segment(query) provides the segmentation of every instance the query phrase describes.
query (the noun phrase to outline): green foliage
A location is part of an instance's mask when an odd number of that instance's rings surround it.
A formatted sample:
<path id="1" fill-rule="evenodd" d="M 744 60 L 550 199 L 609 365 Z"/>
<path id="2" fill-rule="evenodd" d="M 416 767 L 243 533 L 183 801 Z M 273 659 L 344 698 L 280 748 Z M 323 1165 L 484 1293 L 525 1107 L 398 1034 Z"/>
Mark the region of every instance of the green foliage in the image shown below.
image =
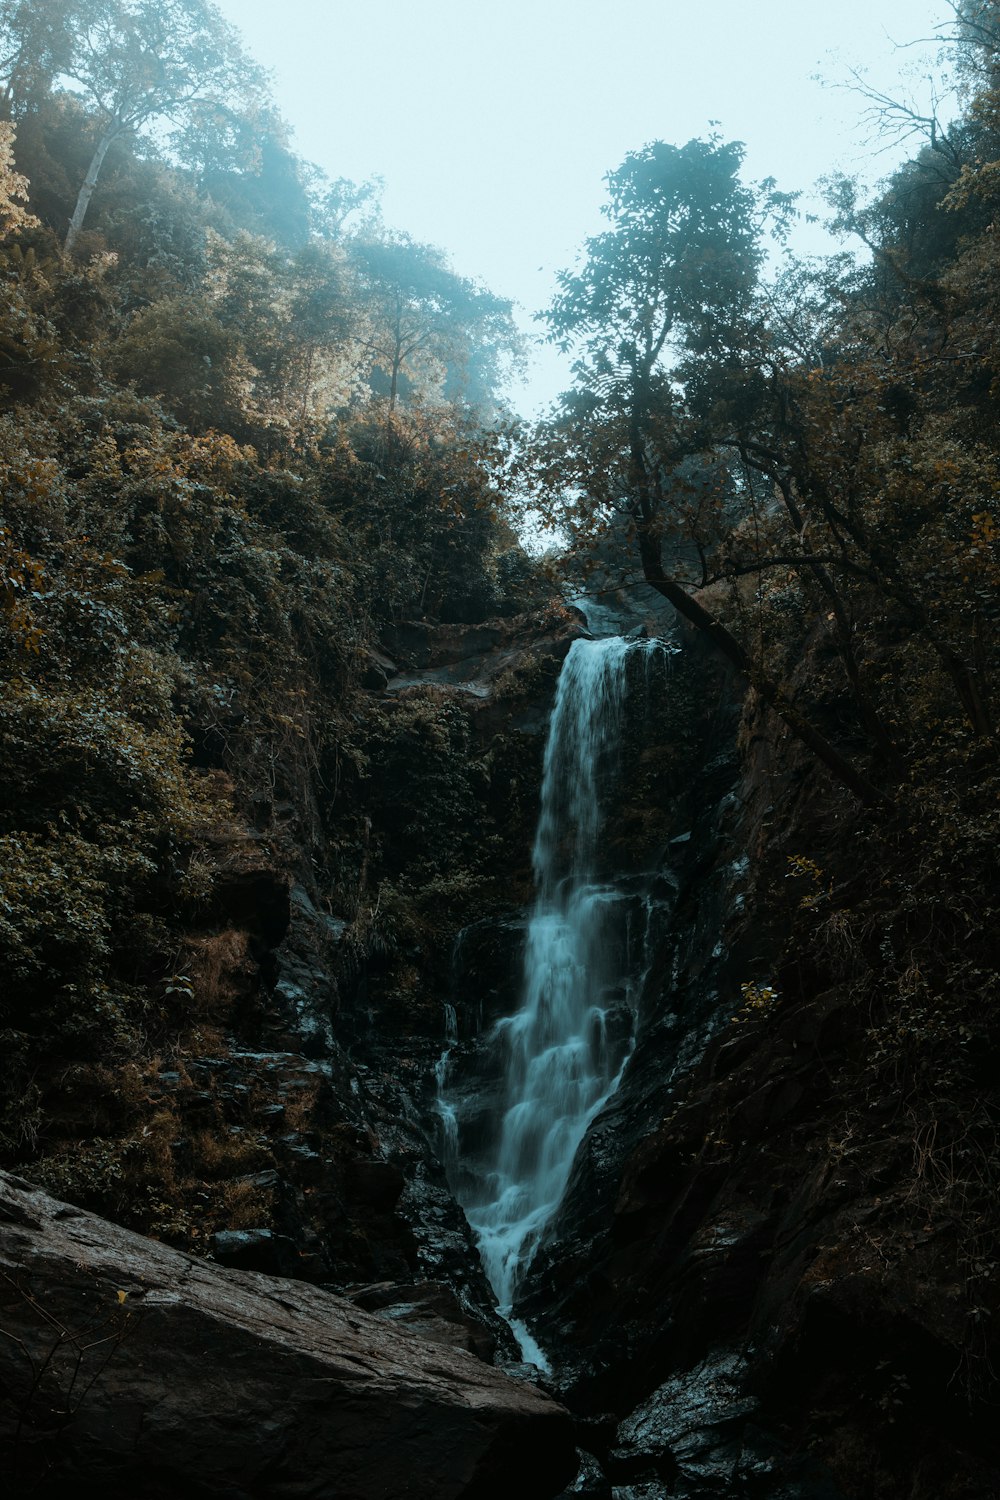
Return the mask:
<path id="1" fill-rule="evenodd" d="M 113 347 L 109 363 L 117 379 L 132 383 L 145 395 L 158 397 L 189 426 L 200 432 L 222 423 L 229 412 L 238 407 L 241 391 L 240 373 L 246 369 L 239 338 L 224 327 L 211 307 L 199 299 L 181 295 L 162 298 L 136 314 Z"/>
<path id="2" fill-rule="evenodd" d="M 358 274 L 368 327 L 360 336 L 373 358 L 373 389 L 387 396 L 391 412 L 402 394 L 434 399 L 446 395 L 463 399 L 478 407 L 492 401 L 503 374 L 523 360 L 523 350 L 511 318 L 511 304 L 451 271 L 442 252 L 404 236 L 358 236 L 348 248 Z"/>
<path id="3" fill-rule="evenodd" d="M 809 857 L 798 854 L 788 855 L 788 878 L 803 881 L 807 888 L 799 903 L 801 909 L 814 910 L 830 900 L 832 893 L 832 885 L 819 865 Z"/>
<path id="4" fill-rule="evenodd" d="M 82 6 L 55 1 L 40 8 L 0 3 L 0 79 L 11 124 L 0 129 L 0 797 L 0 1157 L 33 1161 L 40 1181 L 189 1245 L 202 1233 L 194 1181 L 177 1177 L 169 1150 L 179 1122 L 152 1115 L 146 1075 L 158 1048 L 178 1055 L 216 1045 L 247 957 L 229 955 L 218 878 L 250 849 L 277 871 L 312 867 L 326 907 L 346 913 L 360 963 L 384 962 L 387 1004 L 412 994 L 404 948 L 432 951 L 432 935 L 479 908 L 477 817 L 490 777 L 472 754 L 465 716 L 438 704 L 373 712 L 359 681 L 384 623 L 411 615 L 477 620 L 531 596 L 533 583 L 493 486 L 495 444 L 471 408 L 496 409 L 496 382 L 516 353 L 508 305 L 453 274 L 438 251 L 383 234 L 374 210 L 351 229 L 375 188 L 327 183 L 295 158 L 254 68 L 215 9 L 201 0 L 101 0 Z M 190 1171 L 220 1180 L 261 1160 L 207 1133 Z M 376 394 L 395 297 L 406 332 L 395 403 Z M 405 791 L 411 754 L 429 778 L 414 823 Z M 71 258 L 59 247 L 75 206 Z"/>
<path id="5" fill-rule="evenodd" d="M 683 411 L 678 374 L 683 367 L 703 381 L 705 367 L 726 366 L 747 335 L 750 304 L 762 258 L 758 219 L 768 209 L 781 214 L 790 206 L 767 183 L 755 193 L 738 180 L 743 147 L 713 138 L 676 147 L 658 141 L 632 153 L 607 177 L 608 199 L 603 211 L 611 227 L 587 242 L 582 266 L 559 276 L 559 291 L 545 316 L 551 340 L 575 355 L 573 390 L 565 397 L 557 432 L 562 435 L 563 483 L 583 491 L 586 514 L 619 510 L 641 527 L 655 527 L 661 502 L 659 470 L 684 455 L 689 439 L 679 437 L 678 423 Z"/>
<path id="6" fill-rule="evenodd" d="M 455 702 L 417 690 L 372 720 L 373 734 L 367 750 L 370 782 L 369 799 L 385 841 L 384 861 L 391 877 L 406 869 L 415 880 L 447 874 L 473 860 L 483 831 L 476 826 L 477 795 L 473 782 L 477 769 L 470 753 L 470 728 L 468 717 Z M 414 786 L 420 786 L 419 796 L 414 797 Z"/>

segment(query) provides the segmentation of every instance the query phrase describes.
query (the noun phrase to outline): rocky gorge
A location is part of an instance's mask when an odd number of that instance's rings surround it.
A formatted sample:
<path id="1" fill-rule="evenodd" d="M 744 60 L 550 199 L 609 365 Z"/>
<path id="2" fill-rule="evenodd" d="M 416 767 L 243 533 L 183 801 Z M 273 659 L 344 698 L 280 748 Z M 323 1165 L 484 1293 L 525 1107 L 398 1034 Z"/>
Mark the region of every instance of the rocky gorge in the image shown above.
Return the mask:
<path id="1" fill-rule="evenodd" d="M 844 1125 L 838 1078 L 859 1036 L 845 986 L 777 1001 L 789 981 L 773 931 L 786 917 L 761 907 L 772 852 L 814 808 L 815 778 L 792 746 L 740 711 L 722 670 L 675 626 L 648 620 L 675 643 L 664 670 L 621 726 L 621 773 L 609 806 L 600 869 L 649 911 L 631 1004 L 636 1036 L 620 1084 L 587 1129 L 562 1200 L 517 1290 L 515 1310 L 547 1353 L 547 1374 L 524 1364 L 487 1284 L 443 1145 L 438 1060 L 449 1042 L 452 1098 L 467 1142 L 483 1139 L 498 1114 L 494 1025 L 518 1009 L 529 889 L 524 869 L 545 733 L 561 659 L 588 631 L 579 611 L 470 627 L 401 626 L 380 648 L 368 688 L 386 716 L 461 712 L 468 725 L 460 743 L 501 779 L 524 767 L 520 800 L 504 797 L 515 868 L 492 872 L 509 900 L 449 934 L 430 965 L 403 945 L 359 954 L 346 923 L 323 909 L 321 891 L 240 843 L 218 885 L 212 925 L 192 937 L 191 960 L 211 955 L 226 1016 L 215 1049 L 146 1081 L 157 1121 L 168 1106 L 175 1174 L 207 1136 L 229 1143 L 218 1173 L 239 1211 L 198 1241 L 196 1198 L 183 1198 L 160 1233 L 209 1255 L 193 1263 L 59 1207 L 12 1178 L 4 1211 L 7 1434 L 39 1493 L 83 1474 L 126 1488 L 137 1464 L 161 1476 L 161 1492 L 196 1479 L 206 1494 L 429 1495 L 562 1494 L 827 1500 L 858 1493 L 856 1466 L 877 1460 L 879 1496 L 989 1496 L 997 1477 L 993 1431 L 955 1384 L 965 1335 L 960 1294 L 942 1275 L 942 1229 L 915 1223 L 900 1170 L 898 1123 L 862 1152 Z M 82 1337 L 70 1316 L 73 1250 L 58 1241 L 86 1229 L 87 1245 L 109 1238 L 96 1271 L 100 1368 L 79 1364 L 86 1398 L 55 1400 Z M 374 1416 L 301 1359 L 348 1361 L 359 1329 L 368 1341 L 363 1389 Z M 277 1304 L 328 1351 L 266 1356 Z M 264 1360 L 235 1396 L 226 1373 L 230 1339 L 249 1338 Z M 199 1342 L 204 1381 L 183 1394 L 200 1416 L 163 1415 L 168 1392 L 185 1385 L 190 1338 Z M 236 1454 L 210 1434 L 231 1419 L 233 1399 L 256 1436 Z M 178 1335 L 166 1314 L 177 1317 L 245 1331 Z M 119 1338 L 120 1308 L 136 1313 L 143 1344 Z M 414 1449 L 396 1428 L 404 1409 L 429 1448 Z M 463 1450 L 461 1410 L 475 1408 L 476 1446 Z M 418 809 L 428 790 L 412 777 L 398 799 Z M 351 1459 L 342 1469 L 342 1413 L 352 1411 Z M 138 1348 L 145 1348 L 142 1401 L 130 1390 Z M 231 1310 L 248 1296 L 266 1300 L 251 1316 Z M 303 1381 L 325 1393 L 298 1409 Z M 225 1303 L 223 1325 L 202 1297 Z M 410 1394 L 391 1385 L 405 1367 Z M 401 975 L 412 1003 L 397 1007 Z M 431 1456 L 445 1443 L 448 1473 Z"/>
<path id="2" fill-rule="evenodd" d="M 1000 780 L 995 686 L 1000 642 L 1000 261 L 1000 4 L 952 0 L 937 31 L 953 121 L 877 93 L 871 119 L 912 155 L 872 191 L 837 173 L 826 184 L 838 254 L 796 256 L 803 203 L 775 179 L 749 180 L 749 147 L 722 134 L 634 145 L 606 175 L 599 222 L 537 316 L 566 382 L 543 419 L 519 418 L 513 388 L 528 352 L 515 305 L 382 216 L 379 179 L 355 182 L 300 159 L 268 80 L 213 0 L 1 0 L 0 57 L 0 1474 L 15 1500 L 78 1494 L 246 1499 L 529 1496 L 547 1500 L 995 1500 L 1000 1494 L 1000 1088 Z M 642 36 L 605 6 L 601 49 L 659 57 L 676 8 L 659 6 Z M 751 91 L 787 113 L 787 92 L 740 62 Z M 728 29 L 701 11 L 690 22 L 723 51 Z M 424 96 L 407 57 L 406 128 Z M 503 51 L 491 45 L 468 72 L 484 79 Z"/>

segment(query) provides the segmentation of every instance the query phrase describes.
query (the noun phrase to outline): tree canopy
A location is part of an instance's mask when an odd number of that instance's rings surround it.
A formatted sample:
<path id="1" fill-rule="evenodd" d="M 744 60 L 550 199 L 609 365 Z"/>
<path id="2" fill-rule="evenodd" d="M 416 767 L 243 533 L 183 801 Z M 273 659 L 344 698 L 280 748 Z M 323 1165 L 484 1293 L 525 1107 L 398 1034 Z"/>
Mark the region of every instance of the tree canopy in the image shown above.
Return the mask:
<path id="1" fill-rule="evenodd" d="M 953 129 L 946 167 L 924 161 L 934 143 L 899 171 L 876 202 L 861 209 L 850 183 L 837 186 L 840 226 L 862 236 L 873 257 L 867 268 L 844 258 L 763 277 L 762 232 L 769 215 L 778 228 L 794 205 L 769 183 L 753 190 L 740 180 L 741 148 L 712 139 L 677 148 L 654 142 L 608 176 L 607 231 L 587 242 L 580 267 L 565 273 L 546 319 L 550 336 L 576 355 L 574 384 L 534 448 L 535 473 L 581 549 L 599 532 L 635 545 L 645 580 L 716 644 L 785 723 L 857 797 L 872 807 L 892 805 L 895 782 L 928 733 L 915 702 L 899 703 L 905 681 L 923 703 L 932 678 L 973 740 L 992 733 L 989 678 L 996 631 L 984 598 L 974 604 L 967 585 L 991 524 L 993 458 L 984 437 L 973 371 L 992 361 L 992 317 L 983 320 L 988 214 L 984 214 L 993 126 L 985 113 L 991 85 L 981 86 L 965 125 Z M 815 630 L 832 636 L 858 727 L 851 744 L 836 744 L 786 676 Z M 890 695 L 873 618 L 888 619 L 922 658 L 918 684 L 900 664 Z M 796 612 L 775 632 L 761 629 L 770 600 L 796 598 Z M 798 648 L 783 658 L 775 643 L 787 637 L 795 617 L 801 626 Z M 990 51 L 985 22 L 978 11 L 974 41 L 963 44 Z M 940 487 L 955 464 L 964 477 L 960 490 Z"/>

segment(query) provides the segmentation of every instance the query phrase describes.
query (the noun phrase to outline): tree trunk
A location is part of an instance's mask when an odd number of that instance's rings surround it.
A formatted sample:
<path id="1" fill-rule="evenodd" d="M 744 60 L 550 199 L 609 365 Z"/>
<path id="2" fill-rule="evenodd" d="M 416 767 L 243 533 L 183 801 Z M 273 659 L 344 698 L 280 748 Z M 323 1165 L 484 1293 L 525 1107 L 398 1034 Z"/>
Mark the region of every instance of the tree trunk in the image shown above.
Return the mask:
<path id="1" fill-rule="evenodd" d="M 396 309 L 394 331 L 394 342 L 391 371 L 389 410 L 390 415 L 394 413 L 397 406 L 399 378 L 404 357 L 404 337 L 402 329 L 403 308 L 401 296 L 397 291 L 396 296 Z"/>
<path id="2" fill-rule="evenodd" d="M 64 245 L 64 254 L 71 254 L 80 232 L 107 153 L 119 130 L 115 127 L 108 130 L 101 138 L 93 155 L 84 181 L 81 187 L 67 233 Z"/>

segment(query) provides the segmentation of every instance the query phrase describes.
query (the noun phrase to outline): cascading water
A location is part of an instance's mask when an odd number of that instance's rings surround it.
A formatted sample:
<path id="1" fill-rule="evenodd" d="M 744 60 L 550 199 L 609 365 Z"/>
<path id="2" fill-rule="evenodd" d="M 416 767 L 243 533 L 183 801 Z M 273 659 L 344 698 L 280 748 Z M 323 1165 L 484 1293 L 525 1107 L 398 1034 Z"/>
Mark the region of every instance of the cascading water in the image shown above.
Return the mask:
<path id="1" fill-rule="evenodd" d="M 565 1190 L 575 1156 L 589 1124 L 617 1086 L 631 1045 L 631 1024 L 622 1026 L 620 998 L 624 959 L 622 892 L 598 879 L 602 792 L 613 778 L 619 750 L 621 718 L 628 684 L 630 659 L 642 653 L 646 666 L 663 644 L 614 638 L 574 642 L 561 671 L 546 747 L 539 820 L 533 858 L 537 897 L 527 933 L 522 1007 L 494 1027 L 495 1045 L 504 1051 L 499 1122 L 479 1167 L 456 1190 L 478 1241 L 484 1268 L 497 1296 L 499 1311 L 509 1318 L 518 1285 Z M 448 1050 L 439 1064 L 438 1105 L 447 1156 L 453 1164 L 460 1147 L 455 1112 L 447 1097 Z M 527 1358 L 545 1362 L 529 1333 L 514 1320 L 512 1324 Z"/>

